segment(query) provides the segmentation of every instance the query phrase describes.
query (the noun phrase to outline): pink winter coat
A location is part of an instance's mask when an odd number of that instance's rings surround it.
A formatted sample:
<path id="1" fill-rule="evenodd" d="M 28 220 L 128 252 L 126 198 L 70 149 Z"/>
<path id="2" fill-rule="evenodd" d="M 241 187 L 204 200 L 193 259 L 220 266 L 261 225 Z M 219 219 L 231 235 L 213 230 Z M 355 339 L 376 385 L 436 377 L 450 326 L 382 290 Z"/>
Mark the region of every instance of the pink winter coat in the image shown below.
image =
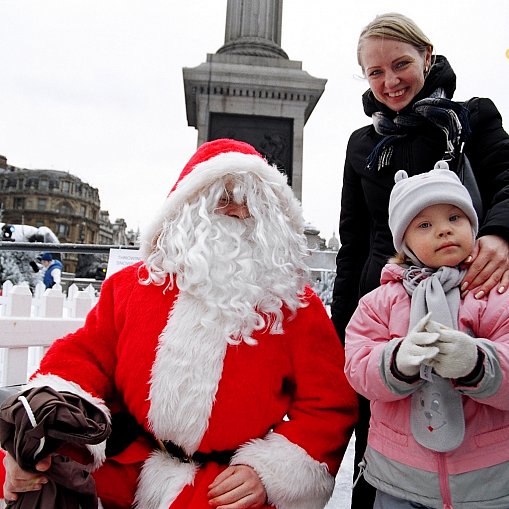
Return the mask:
<path id="1" fill-rule="evenodd" d="M 362 298 L 346 330 L 346 359 L 345 372 L 354 389 L 371 401 L 371 415 L 368 449 L 374 451 L 371 455 L 378 463 L 376 470 L 384 477 L 383 458 L 387 459 L 386 469 L 395 463 L 429 473 L 430 480 L 439 478 L 441 485 L 438 489 L 444 496 L 444 476 L 456 476 L 455 483 L 465 473 L 488 468 L 509 461 L 509 292 L 501 295 L 494 291 L 477 301 L 471 292 L 461 301 L 458 320 L 458 329 L 480 339 L 478 345 L 485 355 L 485 375 L 476 387 L 463 387 L 456 384 L 456 388 L 462 393 L 466 427 L 465 438 L 459 447 L 447 453 L 434 452 L 416 443 L 410 428 L 410 405 L 409 384 L 396 379 L 389 368 L 393 350 L 408 333 L 411 300 L 401 282 L 404 267 L 388 263 L 382 273 L 381 286 Z M 391 491 L 401 497 L 412 482 L 410 475 L 402 475 L 401 484 Z M 497 495 L 505 497 L 502 507 L 508 507 L 509 487 L 505 488 L 509 471 L 507 462 L 505 480 Z M 378 488 L 391 492 L 387 485 L 395 481 L 373 479 Z M 373 481 L 369 474 L 370 467 L 368 459 L 367 480 Z M 453 507 L 476 507 L 459 503 Z M 418 496 L 413 500 L 424 500 Z M 466 475 L 464 480 L 473 478 Z"/>

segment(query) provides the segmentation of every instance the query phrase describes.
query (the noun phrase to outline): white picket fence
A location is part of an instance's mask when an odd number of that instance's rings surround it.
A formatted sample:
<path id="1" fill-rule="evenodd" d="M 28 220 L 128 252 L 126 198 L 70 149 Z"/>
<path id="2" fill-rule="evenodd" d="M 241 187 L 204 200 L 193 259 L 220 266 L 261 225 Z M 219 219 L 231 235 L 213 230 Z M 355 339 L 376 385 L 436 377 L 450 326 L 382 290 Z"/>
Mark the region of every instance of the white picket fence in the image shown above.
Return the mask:
<path id="1" fill-rule="evenodd" d="M 28 377 L 37 367 L 44 353 L 54 340 L 74 331 L 83 325 L 86 316 L 97 300 L 94 288 L 91 285 L 81 292 L 76 285 L 70 285 L 67 295 L 63 293 L 60 285 L 56 285 L 51 289 L 46 289 L 42 282 L 37 284 L 33 296 L 28 285 L 13 285 L 8 281 L 3 284 L 0 300 L 0 355 L 1 387 L 26 383 Z"/>

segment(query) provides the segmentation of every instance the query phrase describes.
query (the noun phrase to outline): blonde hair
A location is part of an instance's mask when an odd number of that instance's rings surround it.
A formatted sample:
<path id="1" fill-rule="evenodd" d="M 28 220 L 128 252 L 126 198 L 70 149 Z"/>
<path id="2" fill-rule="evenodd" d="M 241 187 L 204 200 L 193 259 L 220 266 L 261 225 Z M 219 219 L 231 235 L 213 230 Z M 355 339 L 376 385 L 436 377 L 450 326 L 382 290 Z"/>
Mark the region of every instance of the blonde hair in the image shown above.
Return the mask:
<path id="1" fill-rule="evenodd" d="M 413 264 L 413 261 L 406 254 L 397 252 L 395 255 L 388 260 L 388 263 L 401 265 L 408 264 Z"/>
<path id="2" fill-rule="evenodd" d="M 412 45 L 421 55 L 425 56 L 429 47 L 433 52 L 433 45 L 429 39 L 413 20 L 401 14 L 393 12 L 379 15 L 363 29 L 360 35 L 358 43 L 357 52 L 358 63 L 362 67 L 361 55 L 363 42 L 372 37 L 378 37 L 390 39 L 406 43 Z"/>

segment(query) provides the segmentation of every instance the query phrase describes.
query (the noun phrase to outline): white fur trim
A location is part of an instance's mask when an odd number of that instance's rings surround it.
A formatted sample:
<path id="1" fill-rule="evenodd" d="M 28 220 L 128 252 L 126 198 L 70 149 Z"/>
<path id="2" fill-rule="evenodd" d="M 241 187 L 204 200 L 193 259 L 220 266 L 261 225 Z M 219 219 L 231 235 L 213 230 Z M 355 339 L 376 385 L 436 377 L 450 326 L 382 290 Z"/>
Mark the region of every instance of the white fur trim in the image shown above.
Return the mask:
<path id="1" fill-rule="evenodd" d="M 108 422 L 111 423 L 111 417 L 110 412 L 104 401 L 83 390 L 78 384 L 64 379 L 55 375 L 49 374 L 47 375 L 38 375 L 22 388 L 22 390 L 38 387 L 42 387 L 47 386 L 59 392 L 67 392 L 79 396 L 96 407 L 104 413 Z M 106 458 L 106 440 L 99 444 L 93 445 L 87 444 L 86 446 L 93 458 L 93 464 L 90 466 L 92 471 L 100 467 L 104 462 Z"/>
<path id="2" fill-rule="evenodd" d="M 146 260 L 152 251 L 156 239 L 165 219 L 169 219 L 181 210 L 182 206 L 202 190 L 207 188 L 219 179 L 228 174 L 234 174 L 253 173 L 258 175 L 270 185 L 272 185 L 281 203 L 281 207 L 290 219 L 298 232 L 302 233 L 302 213 L 300 204 L 287 183 L 287 177 L 276 168 L 257 155 L 234 152 L 225 152 L 196 165 L 194 169 L 179 182 L 175 190 L 171 192 L 153 221 L 141 234 L 140 250 L 142 257 Z"/>
<path id="3" fill-rule="evenodd" d="M 198 321 L 205 315 L 206 310 L 201 301 L 184 292 L 180 292 L 167 324 L 160 337 L 156 359 L 153 366 L 150 393 L 150 407 L 148 415 L 151 428 L 157 438 L 164 440 L 171 440 L 185 449 L 188 454 L 193 454 L 197 449 L 208 426 L 208 422 L 222 373 L 228 340 L 223 331 L 205 327 Z"/>
<path id="4" fill-rule="evenodd" d="M 195 463 L 183 463 L 164 452 L 155 450 L 145 462 L 140 475 L 134 506 L 140 509 L 168 509 L 186 485 L 192 484 L 196 475 L 197 467 Z"/>
<path id="5" fill-rule="evenodd" d="M 250 466 L 257 472 L 267 492 L 268 502 L 279 509 L 323 509 L 332 495 L 335 483 L 335 479 L 329 472 L 326 464 L 317 462 L 303 449 L 278 433 L 271 433 L 263 439 L 255 439 L 240 447 L 233 457 L 231 464 L 242 464 Z"/>

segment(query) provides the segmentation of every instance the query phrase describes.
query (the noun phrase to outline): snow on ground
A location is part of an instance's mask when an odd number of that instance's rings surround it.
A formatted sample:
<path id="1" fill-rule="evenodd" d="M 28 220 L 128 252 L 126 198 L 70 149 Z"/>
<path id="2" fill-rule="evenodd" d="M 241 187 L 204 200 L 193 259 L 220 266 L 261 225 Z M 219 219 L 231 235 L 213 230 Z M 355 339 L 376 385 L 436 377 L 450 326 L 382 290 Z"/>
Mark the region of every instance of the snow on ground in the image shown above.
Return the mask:
<path id="1" fill-rule="evenodd" d="M 352 437 L 346 452 L 340 469 L 336 477 L 336 484 L 333 496 L 327 505 L 325 509 L 350 509 L 351 497 L 352 477 L 353 469 L 355 437 Z"/>

